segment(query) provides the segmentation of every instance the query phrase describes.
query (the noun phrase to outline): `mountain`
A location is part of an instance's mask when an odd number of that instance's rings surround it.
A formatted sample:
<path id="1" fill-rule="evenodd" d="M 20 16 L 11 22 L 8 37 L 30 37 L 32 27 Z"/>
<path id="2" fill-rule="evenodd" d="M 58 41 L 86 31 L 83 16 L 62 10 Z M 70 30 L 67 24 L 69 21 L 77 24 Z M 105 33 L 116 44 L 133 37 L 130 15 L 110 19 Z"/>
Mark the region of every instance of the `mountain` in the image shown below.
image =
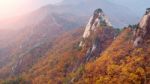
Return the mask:
<path id="1" fill-rule="evenodd" d="M 0 43 L 0 61 L 1 65 L 0 66 L 4 66 L 9 60 L 9 63 L 12 57 L 22 53 L 26 52 L 31 49 L 35 46 L 43 44 L 45 42 L 49 43 L 47 42 L 53 41 L 57 36 L 61 35 L 61 33 L 69 31 L 75 28 L 79 28 L 81 25 L 85 24 L 85 17 L 81 17 L 80 15 L 76 15 L 70 12 L 66 6 L 60 6 L 48 5 L 32 12 L 23 16 L 20 16 L 4 20 L 0 21 L 0 30 L 2 33 L 0 34 L 0 38 L 1 42 Z M 52 9 L 54 10 L 51 10 Z"/>
<path id="2" fill-rule="evenodd" d="M 102 84 L 118 84 L 122 83 L 129 84 L 135 83 L 133 84 L 149 84 L 150 80 L 149 79 L 150 74 L 149 63 L 150 62 L 149 57 L 150 52 L 149 39 L 150 41 L 149 34 L 149 23 L 150 17 L 149 19 L 150 13 L 148 8 L 147 11 L 143 18 L 139 23 L 139 25 L 132 27 L 126 27 L 120 31 L 119 29 L 115 29 L 107 24 L 105 16 L 101 9 L 97 9 L 91 17 L 89 21 L 90 25 L 88 24 L 85 29 L 85 31 L 84 32 L 83 28 L 76 29 L 72 31 L 64 33 L 64 34 L 60 36 L 54 41 L 54 45 L 53 48 L 48 51 L 47 54 L 36 63 L 28 70 L 23 73 L 18 77 L 13 78 L 9 78 L 8 80 L 1 82 L 3 83 L 8 82 L 6 83 L 18 82 L 16 83 L 41 84 L 45 84 L 49 83 L 60 84 L 64 83 L 69 84 L 91 84 L 95 83 Z M 97 46 L 96 50 L 101 49 L 103 50 L 100 52 L 95 52 L 98 53 L 94 55 L 95 51 L 91 51 L 93 47 L 93 46 Z M 141 39 L 139 44 L 135 46 L 135 42 L 139 37 L 143 38 Z M 92 28 L 90 34 L 86 31 L 89 27 Z M 97 43 L 99 43 L 104 46 L 101 46 L 97 45 Z M 87 36 L 85 42 L 84 39 L 85 39 L 84 34 Z M 96 28 L 97 33 L 91 33 L 95 31 Z M 95 25 L 98 23 L 100 25 Z M 100 21 L 103 20 L 102 22 Z M 66 44 L 65 46 L 63 45 Z M 90 55 L 89 53 L 90 50 Z"/>
<path id="3" fill-rule="evenodd" d="M 91 84 L 96 83 L 101 84 L 119 84 L 123 82 L 129 84 L 133 83 L 137 84 L 145 83 L 143 84 L 149 83 L 149 57 L 150 52 L 149 47 L 149 8 L 143 18 L 138 25 L 130 26 L 126 28 L 122 29 L 115 29 L 114 27 L 124 26 L 126 24 L 132 24 L 131 19 L 135 21 L 135 15 L 132 16 L 131 11 L 129 14 L 129 10 L 125 8 L 109 2 L 100 0 L 96 2 L 95 0 L 81 0 L 81 1 L 74 3 L 70 1 L 66 3 L 64 2 L 58 6 L 50 5 L 45 6 L 31 13 L 21 17 L 18 17 L 18 19 L 11 19 L 5 22 L 2 21 L 1 26 L 7 29 L 0 28 L 1 33 L 0 36 L 0 40 L 2 40 L 0 43 L 0 83 L 3 84 L 45 84 L 49 83 L 56 84 Z M 80 25 L 84 25 L 86 21 L 89 23 L 85 27 Z M 15 27 L 9 31 L 8 29 L 9 27 Z M 89 12 L 94 9 L 96 9 L 93 13 Z M 88 17 L 90 21 L 87 21 Z M 126 21 L 122 21 L 122 19 Z"/>
<path id="4" fill-rule="evenodd" d="M 63 2 L 58 5 L 48 5 L 43 7 L 39 9 L 38 10 L 26 15 L 22 16 L 15 17 L 13 18 L 0 21 L 1 28 L 21 28 L 27 25 L 37 24 L 47 16 L 50 14 L 51 15 L 59 14 L 65 16 L 69 15 L 73 17 L 77 16 L 77 22 L 80 21 L 80 23 L 83 19 L 85 24 L 85 20 L 88 20 L 88 18 L 91 14 L 91 12 L 97 8 L 102 8 L 105 13 L 109 16 L 110 20 L 112 23 L 114 27 L 121 28 L 130 24 L 136 24 L 138 22 L 139 18 L 133 11 L 128 8 L 114 3 L 112 3 L 106 0 L 98 0 L 100 1 L 94 0 L 79 0 L 75 1 L 71 0 L 64 0 Z M 78 20 L 79 18 L 83 18 L 82 20 Z M 127 19 L 128 18 L 130 19 Z"/>
<path id="5" fill-rule="evenodd" d="M 54 38 L 63 32 L 65 32 L 71 29 L 78 28 L 86 23 L 89 15 L 90 17 L 92 11 L 98 7 L 99 7 L 103 8 L 104 12 L 109 16 L 110 16 L 110 21 L 114 27 L 119 27 L 133 23 L 130 21 L 135 20 L 135 15 L 132 16 L 132 15 L 126 13 L 132 13 L 124 10 L 129 10 L 126 8 L 122 7 L 115 4 L 109 3 L 110 2 L 100 0 L 100 1 L 91 0 L 87 1 L 83 0 L 79 1 L 74 1 L 77 3 L 75 3 L 72 1 L 65 1 L 61 3 L 63 4 L 57 5 L 48 5 L 41 8 L 29 14 L 23 15 L 25 16 L 20 16 L 12 18 L 5 20 L 0 21 L 0 31 L 2 32 L 0 36 L 0 41 L 1 39 L 0 46 L 0 58 L 3 60 L 0 60 L 1 66 L 2 66 L 9 61 L 8 60 L 12 58 L 11 57 L 19 53 L 20 53 L 24 52 L 32 47 L 34 47 L 34 44 L 37 45 L 41 44 L 43 40 L 48 39 L 52 41 L 52 38 Z M 130 20 L 128 21 L 127 21 L 128 16 Z M 116 16 L 117 13 L 117 18 Z M 24 31 L 23 33 L 21 32 Z M 59 33 L 54 33 L 57 32 Z M 5 58 L 4 56 L 5 54 Z"/>
<path id="6" fill-rule="evenodd" d="M 112 28 L 112 26 L 107 17 L 104 13 L 102 9 L 96 9 L 94 12 L 94 13 L 91 17 L 85 29 L 85 31 L 83 35 L 82 41 L 80 42 L 79 46 L 83 48 L 88 49 L 87 52 L 86 56 L 85 57 L 85 61 L 89 61 L 92 58 L 94 58 L 98 56 L 101 52 L 105 50 L 106 47 L 107 49 L 106 45 L 109 46 L 115 37 L 115 29 Z"/>
<path id="7" fill-rule="evenodd" d="M 149 35 L 150 31 L 149 29 L 150 29 L 149 23 L 150 19 L 149 12 L 150 12 L 150 8 L 149 7 L 146 11 L 145 15 L 144 16 L 141 20 L 141 22 L 140 22 L 138 27 L 134 34 L 134 40 L 135 38 L 134 45 L 136 47 L 137 47 L 141 45 L 145 39 L 149 39 Z"/>
<path id="8" fill-rule="evenodd" d="M 135 83 L 136 84 L 148 84 L 150 83 L 149 76 L 150 76 L 149 71 L 150 71 L 149 66 L 149 61 L 150 63 L 149 56 L 150 52 L 149 39 L 150 41 L 149 34 L 149 28 L 150 13 L 148 8 L 147 10 L 141 21 L 139 23 L 135 30 L 131 28 L 125 28 L 116 39 L 100 56 L 97 60 L 86 65 L 82 76 L 77 83 L 89 83 L 108 84 L 118 84 L 122 83 L 129 84 Z M 138 44 L 135 45 L 136 41 Z"/>
<path id="9" fill-rule="evenodd" d="M 150 1 L 146 0 L 143 1 L 139 0 L 134 0 L 130 1 L 130 0 L 121 1 L 121 3 L 119 0 L 115 0 L 111 1 L 113 0 L 109 0 L 110 2 L 124 6 L 128 8 L 134 12 L 135 13 L 137 14 L 135 15 L 139 15 L 137 16 L 142 17 L 143 13 L 144 11 L 145 13 L 145 9 L 149 7 L 149 4 L 147 3 L 150 3 Z M 135 4 L 136 3 L 138 4 Z"/>
<path id="10" fill-rule="evenodd" d="M 60 36 L 62 33 L 70 31 L 73 29 L 79 28 L 83 23 L 84 25 L 84 17 L 77 16 L 67 12 L 62 12 L 60 13 L 61 8 L 54 7 L 55 10 L 58 9 L 60 10 L 55 11 L 53 10 L 50 11 L 50 9 L 54 6 L 50 6 L 50 4 L 48 7 L 44 7 L 33 12 L 24 16 L 20 17 L 14 17 L 19 19 L 13 19 L 13 18 L 2 22 L 0 25 L 2 25 L 0 29 L 1 33 L 0 38 L 1 42 L 0 43 L 0 67 L 2 71 L 2 72 L 0 71 L 1 74 L 5 74 L 4 75 L 1 75 L 2 78 L 6 76 L 6 74 L 17 74 L 24 71 L 26 66 L 27 67 L 28 67 L 33 64 L 42 56 L 54 45 L 51 44 L 56 37 Z M 26 60 L 30 60 L 27 64 Z M 6 73 L 3 72 L 3 70 L 7 71 L 6 72 Z M 22 68 L 20 67 L 23 65 L 24 65 Z M 80 22 L 79 20 L 80 17 Z M 19 67 L 19 71 L 18 69 Z"/>
<path id="11" fill-rule="evenodd" d="M 21 79 L 23 79 L 19 82 L 26 82 L 30 84 L 47 83 L 57 83 L 55 84 L 62 83 L 69 83 L 77 81 L 79 77 L 81 77 L 80 72 L 81 74 L 84 66 L 84 65 L 93 61 L 97 58 L 99 58 L 99 54 L 100 54 L 108 48 L 106 47 L 109 47 L 113 41 L 117 33 L 117 29 L 112 28 L 110 23 L 106 16 L 102 10 L 103 9 L 97 9 L 91 17 L 90 21 L 88 22 L 92 24 L 87 24 L 86 28 L 84 33 L 83 28 L 76 29 L 72 31 L 65 33 L 54 40 L 53 40 L 52 44 L 53 44 L 52 48 L 47 51 L 44 57 L 40 58 L 36 63 L 34 63 L 30 69 L 22 68 L 25 69 L 25 74 L 21 74 Z M 87 38 L 84 38 L 84 34 L 82 37 L 83 32 L 86 36 L 87 32 L 87 29 L 89 29 L 89 27 L 92 29 L 90 33 Z M 22 69 L 21 66 L 25 67 L 24 66 L 24 64 L 20 64 L 16 66 L 19 66 L 18 70 Z M 28 60 L 24 58 L 21 62 L 26 64 L 28 64 L 24 62 L 24 60 Z M 11 78 L 10 80 L 15 81 L 19 79 L 13 79 Z M 86 40 L 86 41 L 83 40 L 87 39 Z M 82 45 L 80 44 L 81 42 L 82 44 Z M 16 70 L 14 71 L 19 71 L 17 70 Z M 63 45 L 66 44 L 65 46 Z M 84 43 L 84 47 L 83 45 Z M 95 50 L 94 48 L 95 46 Z"/>
<path id="12" fill-rule="evenodd" d="M 108 17 L 109 15 L 110 21 L 111 23 L 112 21 L 112 25 L 117 28 L 121 28 L 125 26 L 128 26 L 130 24 L 134 24 L 138 23 L 139 19 L 139 17 L 135 14 L 137 13 L 131 12 L 133 11 L 128 8 L 114 3 L 109 2 L 111 1 L 103 0 L 81 0 L 75 1 L 71 0 L 67 1 L 69 0 L 64 0 L 64 2 L 62 3 L 72 6 L 74 11 L 78 10 L 77 11 L 76 13 L 86 14 L 91 15 L 91 12 L 97 8 L 102 8 L 103 10 L 107 15 Z"/>

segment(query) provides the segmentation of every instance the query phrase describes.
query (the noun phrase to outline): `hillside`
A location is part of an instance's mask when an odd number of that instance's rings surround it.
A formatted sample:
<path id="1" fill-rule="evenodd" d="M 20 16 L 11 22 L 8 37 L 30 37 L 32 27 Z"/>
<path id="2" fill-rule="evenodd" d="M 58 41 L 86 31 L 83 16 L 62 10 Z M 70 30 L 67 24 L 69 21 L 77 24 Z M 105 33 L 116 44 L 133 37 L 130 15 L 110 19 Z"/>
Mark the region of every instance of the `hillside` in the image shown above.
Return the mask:
<path id="1" fill-rule="evenodd" d="M 136 30 L 132 30 L 132 28 L 125 28 L 122 32 L 116 39 L 101 55 L 96 61 L 89 63 L 85 65 L 85 69 L 83 74 L 78 83 L 81 84 L 96 84 L 94 83 L 103 84 L 121 84 L 119 83 L 128 84 L 148 84 L 150 83 L 149 76 L 149 61 L 150 63 L 149 57 L 150 53 L 149 38 L 149 29 L 150 23 L 149 25 L 150 16 L 149 9 L 147 9 L 146 13 L 142 19 L 139 23 L 139 25 Z"/>
<path id="2" fill-rule="evenodd" d="M 98 7 L 99 7 L 103 8 L 104 12 L 106 12 L 109 16 L 113 26 L 119 27 L 131 23 L 137 23 L 134 21 L 137 21 L 136 17 L 131 14 L 133 13 L 127 14 L 128 12 L 121 10 L 128 10 L 127 8 L 118 6 L 118 5 L 111 3 L 106 2 L 108 1 L 103 1 L 101 0 L 97 2 L 96 0 L 85 2 L 85 0 L 80 0 L 82 1 L 75 1 L 78 3 L 70 3 L 73 1 L 64 1 L 59 5 L 48 5 L 40 8 L 28 14 L 21 16 L 19 16 L 0 21 L 0 33 L 1 31 L 0 38 L 0 67 L 0 72 L 4 75 L 0 75 L 1 78 L 6 77 L 6 73 L 8 75 L 16 75 L 23 72 L 26 69 L 30 68 L 32 64 L 36 63 L 39 58 L 45 55 L 46 52 L 53 46 L 52 42 L 58 37 L 64 33 L 67 32 L 71 31 L 75 29 L 79 28 L 85 24 L 89 18 L 88 16 L 90 16 L 92 11 Z M 130 17 L 131 20 L 126 19 L 126 17 Z M 105 8 L 108 8 L 112 9 L 110 12 L 109 10 Z M 26 64 L 26 60 L 31 60 L 27 63 Z M 114 9 L 118 9 L 117 10 L 113 10 Z M 117 18 L 116 14 L 118 14 Z"/>
<path id="3" fill-rule="evenodd" d="M 81 18 L 78 16 L 65 12 L 61 13 L 61 14 L 56 12 L 50 11 L 49 12 L 49 7 L 43 7 L 29 14 L 25 15 L 21 17 L 15 17 L 18 19 L 15 19 L 13 18 L 7 21 L 4 21 L 0 23 L 1 26 L 0 31 L 1 32 L 0 37 L 1 42 L 0 43 L 0 69 L 0 78 L 3 78 L 8 76 L 9 75 L 15 75 L 20 73 L 24 71 L 32 66 L 32 64 L 36 63 L 37 60 L 41 57 L 53 46 L 52 43 L 58 36 L 62 35 L 62 33 L 68 32 L 79 27 L 80 26 L 84 24 L 84 18 L 85 17 Z M 26 60 L 30 60 L 27 64 Z M 80 21 L 77 20 L 80 18 Z M 2 71 L 6 70 L 5 71 L 5 72 Z"/>
<path id="4" fill-rule="evenodd" d="M 109 37 L 112 34 L 104 32 L 105 30 L 109 31 L 116 30 L 115 34 L 119 31 L 112 28 L 107 28 L 111 26 L 105 25 L 101 23 L 100 22 L 100 26 L 98 26 L 91 24 L 90 27 L 91 29 L 93 26 L 93 29 L 97 28 L 97 34 L 100 35 L 99 39 L 105 39 L 104 43 L 103 44 L 100 40 L 99 42 L 103 45 L 107 45 L 103 48 L 101 47 L 95 48 L 96 50 L 100 48 L 102 48 L 102 52 L 97 52 L 100 54 L 99 55 L 95 54 L 89 54 L 89 50 L 90 49 L 94 47 L 90 44 L 95 45 L 95 42 L 89 42 L 92 40 L 91 37 L 96 39 L 98 38 L 93 37 L 93 33 L 88 34 L 86 30 L 89 26 L 87 25 L 84 33 L 87 36 L 88 40 L 83 42 L 83 38 L 85 39 L 84 35 L 82 36 L 83 30 L 80 29 L 75 31 L 75 30 L 69 33 L 66 33 L 61 36 L 57 39 L 56 39 L 54 43 L 58 44 L 54 46 L 53 49 L 48 52 L 47 52 L 46 56 L 42 58 L 31 69 L 21 75 L 21 76 L 13 78 L 11 78 L 6 82 L 15 82 L 19 81 L 19 83 L 38 84 L 46 84 L 50 83 L 57 84 L 108 84 L 121 84 L 119 83 L 128 84 L 149 84 L 150 80 L 149 79 L 149 61 L 150 63 L 149 56 L 150 52 L 149 39 L 149 22 L 150 18 L 149 14 L 149 10 L 148 10 L 141 21 L 140 21 L 138 26 L 136 27 L 138 28 L 133 28 L 129 27 L 125 28 L 111 40 Z M 97 13 L 101 13 L 97 15 L 99 15 L 103 14 L 99 10 L 94 13 L 93 17 L 96 17 Z M 135 43 L 136 43 L 138 38 L 141 38 L 138 43 L 136 46 Z M 90 51 L 92 53 L 94 53 L 98 51 Z M 91 21 L 95 21 L 96 24 L 96 20 L 88 20 Z M 83 44 L 79 46 L 80 42 L 81 43 Z M 103 18 L 105 17 L 103 16 L 99 16 Z M 88 60 L 84 61 L 86 60 L 88 56 Z M 64 46 L 62 45 L 67 44 Z"/>
<path id="5" fill-rule="evenodd" d="M 89 41 L 89 43 L 87 39 L 87 42 L 85 40 L 85 43 L 88 43 L 89 45 L 81 47 L 78 45 L 82 42 L 83 44 L 82 32 L 83 34 L 83 28 L 80 28 L 67 33 L 63 33 L 63 35 L 59 36 L 57 39 L 53 40 L 52 45 L 53 45 L 51 49 L 48 50 L 44 56 L 45 57 L 40 58 L 37 63 L 33 64 L 33 65 L 30 69 L 26 69 L 26 70 L 21 76 L 22 81 L 19 82 L 21 82 L 37 84 L 40 83 L 58 83 L 67 83 L 72 82 L 69 80 L 75 80 L 79 79 L 74 76 L 80 76 L 80 70 L 78 73 L 78 70 L 82 69 L 84 64 L 85 64 L 96 59 L 100 53 L 104 51 L 112 42 L 114 38 L 117 31 L 117 30 L 112 28 L 110 24 L 108 25 L 107 26 L 108 20 L 106 24 L 104 24 L 107 19 L 103 13 L 103 12 L 96 11 L 98 12 L 96 13 L 100 13 L 103 15 L 99 16 L 102 18 L 97 17 L 98 20 L 100 21 L 104 19 L 105 19 L 103 25 L 104 26 L 99 26 L 99 24 L 96 25 L 98 26 L 94 26 L 94 25 L 98 21 L 94 20 L 94 22 L 95 23 L 90 26 L 92 26 L 98 29 L 96 35 L 92 34 L 88 37 Z M 97 44 L 97 46 L 96 50 L 92 51 L 90 52 L 92 53 L 86 52 L 90 49 L 91 51 L 91 44 L 90 40 L 94 39 L 95 38 L 97 39 L 98 42 L 100 42 L 100 44 Z M 15 79 L 11 77 L 10 76 L 10 80 L 13 80 L 8 82 L 18 81 L 18 79 Z M 20 71 L 22 66 L 25 70 L 25 68 L 24 66 L 20 64 L 21 67 L 18 68 Z M 93 20 L 89 20 L 89 23 L 92 21 L 93 21 Z M 89 26 L 88 25 L 86 27 L 87 30 Z M 89 38 L 91 36 L 94 37 L 94 38 Z M 86 34 L 86 29 L 84 33 Z M 22 59 L 25 60 L 29 60 L 27 59 Z M 92 16 L 95 17 L 95 15 Z M 65 47 L 64 45 L 65 43 Z"/>
<path id="6" fill-rule="evenodd" d="M 122 7 L 112 3 L 107 3 L 101 0 L 96 3 L 95 4 L 95 0 L 92 1 L 90 0 L 85 4 L 85 0 L 81 0 L 81 1 L 74 3 L 70 1 L 64 2 L 58 6 L 48 5 L 37 10 L 16 20 L 11 21 L 7 23 L 9 29 L 12 23 L 16 28 L 9 30 L 0 28 L 1 33 L 0 36 L 0 40 L 2 40 L 0 43 L 0 84 L 122 84 L 150 84 L 150 57 L 149 59 L 150 51 L 150 8 L 147 9 L 143 17 L 139 23 L 135 25 L 130 25 L 121 29 L 114 28 L 114 26 L 120 27 L 133 22 L 134 23 L 136 21 L 131 21 L 131 19 L 136 20 L 136 18 L 126 12 L 126 8 Z M 91 11 L 93 9 L 95 9 L 88 21 L 87 20 L 88 15 L 85 14 Z M 88 22 L 86 26 L 80 26 L 85 24 L 85 20 L 86 21 Z M 97 7 L 101 3 L 101 8 L 96 9 Z M 72 11 L 74 7 L 80 7 L 80 9 L 77 8 Z M 2 23 L 2 27 L 7 25 Z M 110 7 L 111 11 L 107 11 Z M 85 11 L 89 9 L 90 11 Z M 118 16 L 115 15 L 118 14 Z"/>
<path id="7" fill-rule="evenodd" d="M 43 83 L 53 83 L 55 84 L 70 83 L 74 80 L 76 80 L 75 76 L 80 76 L 83 68 L 82 63 L 83 65 L 86 63 L 91 60 L 91 61 L 95 59 L 97 55 L 95 53 L 94 57 L 92 54 L 90 58 L 89 57 L 87 51 L 90 47 L 88 46 L 83 48 L 79 47 L 79 44 L 82 38 L 82 34 L 81 30 L 76 30 L 78 31 L 74 31 L 69 34 L 62 36 L 55 41 L 57 42 L 54 42 L 58 45 L 54 47 L 53 50 L 49 51 L 46 57 L 41 60 L 36 64 L 34 65 L 32 69 L 31 69 L 26 73 L 22 75 L 25 81 L 26 80 L 27 80 L 34 84 Z M 101 48 L 100 51 L 95 51 L 100 54 L 103 51 L 110 45 L 113 39 L 113 33 L 112 33 L 112 37 L 109 37 L 111 34 L 110 32 L 114 32 L 115 30 L 116 29 L 106 28 L 101 28 L 100 26 L 98 31 L 97 31 L 99 36 L 98 38 L 102 40 L 98 41 L 102 44 L 98 47 Z M 66 44 L 65 45 L 65 46 L 62 45 Z M 41 68 L 42 67 L 44 68 Z"/>

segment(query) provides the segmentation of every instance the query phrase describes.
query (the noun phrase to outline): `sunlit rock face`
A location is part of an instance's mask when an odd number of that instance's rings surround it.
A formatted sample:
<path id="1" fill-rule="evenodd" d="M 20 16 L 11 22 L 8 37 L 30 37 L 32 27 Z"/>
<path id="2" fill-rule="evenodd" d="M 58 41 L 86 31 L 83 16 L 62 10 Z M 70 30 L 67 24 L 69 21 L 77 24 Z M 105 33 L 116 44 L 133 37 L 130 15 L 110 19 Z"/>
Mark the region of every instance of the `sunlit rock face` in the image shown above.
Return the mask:
<path id="1" fill-rule="evenodd" d="M 112 26 L 108 19 L 108 18 L 104 13 L 102 10 L 103 9 L 96 9 L 94 12 L 93 17 L 92 15 L 85 29 L 85 31 L 83 35 L 83 39 L 88 39 L 91 35 L 92 32 L 96 32 L 98 26 L 99 28 L 100 24 L 102 26 Z M 85 45 L 85 43 L 83 41 L 80 43 L 80 47 L 86 46 Z"/>
<path id="2" fill-rule="evenodd" d="M 103 25 L 112 26 L 110 22 L 109 23 L 108 19 L 103 12 L 102 9 L 96 9 L 94 12 L 93 17 L 92 15 L 86 27 L 85 31 L 83 35 L 83 38 L 88 38 L 90 35 L 90 31 L 96 31 L 96 29 L 99 25 Z"/>
<path id="3" fill-rule="evenodd" d="M 112 26 L 107 17 L 102 10 L 103 9 L 96 9 L 94 12 L 93 17 L 92 15 L 85 29 L 85 32 L 84 32 L 82 40 L 79 45 L 82 48 L 87 49 L 87 53 L 85 57 L 86 62 L 87 61 L 100 55 L 100 54 L 107 46 L 108 44 L 109 46 L 114 38 L 115 34 L 114 28 L 113 30 Z"/>
<path id="4" fill-rule="evenodd" d="M 134 42 L 134 47 L 138 47 L 145 41 L 143 40 L 150 39 L 150 35 L 149 37 L 150 33 L 150 9 L 149 7 L 146 11 L 145 15 L 143 17 L 140 22 L 138 27 L 135 32 L 136 32 L 134 36 L 135 37 Z"/>

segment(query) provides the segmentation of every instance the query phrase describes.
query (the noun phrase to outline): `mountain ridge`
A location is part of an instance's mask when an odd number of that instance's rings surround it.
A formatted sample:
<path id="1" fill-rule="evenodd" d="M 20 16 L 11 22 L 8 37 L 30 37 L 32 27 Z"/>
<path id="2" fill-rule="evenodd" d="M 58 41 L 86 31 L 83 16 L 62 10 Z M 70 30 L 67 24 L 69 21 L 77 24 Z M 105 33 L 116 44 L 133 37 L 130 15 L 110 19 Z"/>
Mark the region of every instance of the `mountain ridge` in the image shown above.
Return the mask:
<path id="1" fill-rule="evenodd" d="M 76 9 L 72 13 L 72 9 L 76 6 L 72 6 L 69 8 L 65 5 L 56 7 L 49 5 L 42 8 L 32 13 L 31 16 L 24 17 L 23 25 L 27 24 L 31 17 L 31 21 L 38 20 L 33 24 L 27 25 L 24 27 L 11 34 L 7 38 L 3 38 L 10 32 L 4 29 L 1 38 L 5 41 L 0 43 L 3 47 L 0 50 L 2 50 L 0 56 L 0 79 L 0 83 L 5 84 L 17 83 L 18 84 L 45 84 L 49 83 L 60 84 L 91 84 L 96 83 L 101 84 L 119 84 L 123 82 L 129 84 L 133 83 L 138 84 L 144 83 L 145 84 L 150 82 L 149 77 L 150 71 L 149 73 L 150 68 L 149 66 L 150 60 L 148 56 L 150 55 L 150 42 L 149 31 L 150 26 L 149 22 L 150 18 L 150 9 L 147 10 L 142 20 L 136 25 L 131 25 L 122 29 L 116 29 L 108 17 L 107 12 L 103 11 L 103 8 L 96 9 L 88 22 L 87 26 L 83 27 L 80 25 L 84 25 L 88 15 L 84 17 L 83 16 L 87 11 L 87 6 L 91 7 L 88 12 L 101 3 L 96 3 L 91 0 L 86 4 L 83 4 L 83 9 Z M 119 6 L 115 6 L 110 9 L 118 8 L 115 10 L 120 10 Z M 115 17 L 124 17 L 116 12 L 113 13 L 119 16 Z M 9 45 L 4 43 L 10 40 Z M 127 14 L 126 19 L 131 19 Z M 50 10 L 52 6 L 53 10 L 51 12 Z M 107 4 L 108 8 L 112 7 Z M 80 6 L 82 4 L 74 4 Z M 61 10 L 61 7 L 64 9 L 66 10 Z M 94 4 L 94 6 L 90 6 Z M 80 14 L 82 15 L 75 15 Z M 76 14 L 73 13 L 76 12 Z"/>

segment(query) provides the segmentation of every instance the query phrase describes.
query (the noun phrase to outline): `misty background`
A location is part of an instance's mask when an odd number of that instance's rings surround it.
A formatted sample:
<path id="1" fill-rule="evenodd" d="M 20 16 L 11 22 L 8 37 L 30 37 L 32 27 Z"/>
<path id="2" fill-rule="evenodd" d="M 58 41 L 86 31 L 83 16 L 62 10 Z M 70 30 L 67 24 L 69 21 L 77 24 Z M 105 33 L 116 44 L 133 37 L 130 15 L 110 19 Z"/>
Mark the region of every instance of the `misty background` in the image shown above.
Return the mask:
<path id="1" fill-rule="evenodd" d="M 9 17 L 19 16 L 25 14 L 26 14 L 39 8 L 46 5 L 50 4 L 55 5 L 59 5 L 63 3 L 70 3 L 74 4 L 79 3 L 85 4 L 81 2 L 85 2 L 85 1 L 87 2 L 91 0 L 80 0 L 78 1 L 74 0 L 76 1 L 68 0 L 12 0 L 14 1 L 6 0 L 1 0 L 0 3 L 0 20 L 2 19 L 11 18 Z M 105 1 L 107 3 L 111 3 L 126 7 L 127 8 L 128 8 L 136 14 L 134 15 L 138 15 L 136 16 L 141 17 L 145 11 L 145 9 L 149 7 L 149 5 L 150 1 L 148 0 L 102 0 Z"/>

